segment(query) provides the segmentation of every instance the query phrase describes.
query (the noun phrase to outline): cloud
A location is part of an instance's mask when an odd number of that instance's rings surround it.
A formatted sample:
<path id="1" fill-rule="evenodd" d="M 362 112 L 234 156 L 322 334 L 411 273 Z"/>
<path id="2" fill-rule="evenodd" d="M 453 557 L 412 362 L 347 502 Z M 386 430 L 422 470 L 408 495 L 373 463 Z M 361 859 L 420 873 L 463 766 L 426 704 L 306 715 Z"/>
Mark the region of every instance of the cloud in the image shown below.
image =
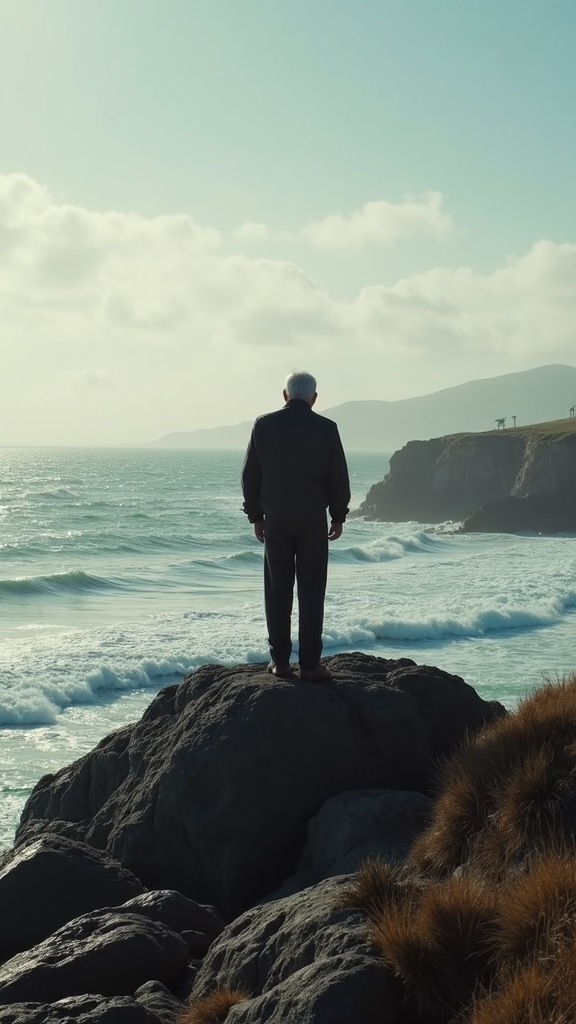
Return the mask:
<path id="1" fill-rule="evenodd" d="M 264 223 L 260 222 L 246 222 L 233 232 L 234 237 L 240 240 L 247 241 L 264 241 L 270 238 L 271 234 L 270 228 Z"/>
<path id="2" fill-rule="evenodd" d="M 424 236 L 443 239 L 453 230 L 453 219 L 443 211 L 443 198 L 440 192 L 429 191 L 418 197 L 405 199 L 402 203 L 392 203 L 385 200 L 371 201 L 349 215 L 332 214 L 319 221 L 315 221 L 302 228 L 302 235 L 311 245 L 321 248 L 358 250 L 367 245 L 390 245 L 399 240 Z"/>
<path id="3" fill-rule="evenodd" d="M 4 443 L 104 443 L 120 440 L 142 441 L 173 430 L 235 422 L 265 409 L 292 365 L 307 364 L 320 380 L 322 396 L 328 405 L 354 398 L 394 398 L 429 391 L 478 376 L 487 376 L 548 362 L 573 362 L 576 327 L 576 245 L 542 240 L 485 275 L 469 267 L 436 267 L 388 285 L 372 285 L 345 299 L 329 291 L 292 260 L 255 258 L 245 253 L 226 254 L 217 229 L 197 225 L 186 213 L 147 218 L 136 214 L 92 211 L 55 200 L 45 188 L 24 175 L 0 176 L 0 234 L 10 242 L 0 247 L 0 306 L 3 370 L 0 380 L 0 435 Z M 113 388 L 114 402 L 86 400 Z"/>

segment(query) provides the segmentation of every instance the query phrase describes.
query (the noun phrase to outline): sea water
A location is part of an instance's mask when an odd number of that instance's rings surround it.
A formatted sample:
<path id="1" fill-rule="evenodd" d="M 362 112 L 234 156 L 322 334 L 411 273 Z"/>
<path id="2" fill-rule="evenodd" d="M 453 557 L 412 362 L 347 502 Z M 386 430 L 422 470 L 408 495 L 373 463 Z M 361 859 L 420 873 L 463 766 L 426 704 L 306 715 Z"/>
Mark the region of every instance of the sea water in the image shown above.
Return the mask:
<path id="1" fill-rule="evenodd" d="M 138 718 L 157 691 L 203 663 L 263 662 L 268 657 L 262 598 L 262 550 L 241 510 L 239 479 L 242 452 L 135 448 L 131 449 L 0 449 L 0 847 L 10 844 L 24 803 L 36 781 L 86 752 L 108 732 Z M 378 523 L 349 518 L 341 539 L 331 545 L 324 634 L 325 655 L 353 649 L 391 658 L 406 657 L 459 674 L 484 696 L 511 705 L 547 677 L 560 677 L 576 668 L 576 536 L 459 535 L 456 524 Z M 353 506 L 357 508 L 371 484 L 385 476 L 389 459 L 383 454 L 350 452 Z"/>

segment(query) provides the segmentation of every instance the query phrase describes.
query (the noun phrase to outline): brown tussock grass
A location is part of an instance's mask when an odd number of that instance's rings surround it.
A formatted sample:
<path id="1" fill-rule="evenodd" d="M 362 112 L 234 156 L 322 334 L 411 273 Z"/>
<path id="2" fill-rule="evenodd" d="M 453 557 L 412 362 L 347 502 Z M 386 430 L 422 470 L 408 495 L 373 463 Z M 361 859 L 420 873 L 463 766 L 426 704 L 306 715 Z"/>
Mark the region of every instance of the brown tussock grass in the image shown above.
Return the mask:
<path id="1" fill-rule="evenodd" d="M 476 877 L 454 877 L 444 881 L 431 884 L 401 904 L 394 903 L 373 918 L 369 932 L 369 940 L 380 952 L 384 961 L 403 984 L 408 998 L 416 1004 L 419 1013 L 435 1015 L 434 1019 L 450 1020 L 469 1002 L 478 986 L 490 984 L 495 972 L 495 941 L 497 933 L 497 898 L 494 890 Z"/>
<path id="2" fill-rule="evenodd" d="M 493 991 L 483 998 L 477 999 L 468 1014 L 460 1020 L 466 1024 L 573 1024 L 576 1020 L 576 989 L 574 985 L 574 967 L 569 971 L 567 983 L 560 961 L 550 970 L 543 962 L 533 962 L 519 969 L 504 969 L 503 976 Z M 576 950 L 573 946 L 568 953 L 573 964 Z"/>
<path id="3" fill-rule="evenodd" d="M 445 877 L 463 863 L 475 864 L 493 878 L 502 877 L 507 868 L 535 849 L 557 848 L 574 842 L 570 830 L 565 828 L 564 813 L 569 801 L 576 801 L 576 677 L 575 673 L 564 680 L 547 683 L 522 701 L 516 712 L 489 725 L 476 737 L 464 744 L 441 770 L 440 793 L 431 825 L 413 846 L 410 859 L 411 868 L 425 874 Z"/>
<path id="4" fill-rule="evenodd" d="M 363 862 L 357 871 L 351 883 L 337 898 L 336 903 L 339 907 L 365 910 L 370 918 L 377 916 L 388 907 L 404 902 L 406 898 L 415 888 L 415 882 L 407 878 L 404 866 L 394 862 L 387 862 L 380 858 L 372 858 Z"/>
<path id="5" fill-rule="evenodd" d="M 506 984 L 499 990 L 476 1002 L 467 1020 L 471 1024 L 574 1024 L 569 1018 L 554 1016 L 556 1001 L 551 978 L 545 974 L 539 966 L 531 965 L 523 971 L 509 977 Z"/>
<path id="6" fill-rule="evenodd" d="M 544 960 L 554 958 L 561 946 L 576 944 L 576 859 L 574 855 L 552 852 L 532 862 L 527 872 L 515 876 L 502 887 L 501 906 L 498 930 L 498 941 L 501 954 L 506 958 L 521 961 L 537 955 Z"/>
<path id="7" fill-rule="evenodd" d="M 246 990 L 240 988 L 234 989 L 227 989 L 221 988 L 216 990 L 208 996 L 197 1000 L 183 1011 L 177 1018 L 176 1024 L 221 1024 L 225 1021 L 229 1011 L 232 1007 L 250 998 L 250 993 Z"/>

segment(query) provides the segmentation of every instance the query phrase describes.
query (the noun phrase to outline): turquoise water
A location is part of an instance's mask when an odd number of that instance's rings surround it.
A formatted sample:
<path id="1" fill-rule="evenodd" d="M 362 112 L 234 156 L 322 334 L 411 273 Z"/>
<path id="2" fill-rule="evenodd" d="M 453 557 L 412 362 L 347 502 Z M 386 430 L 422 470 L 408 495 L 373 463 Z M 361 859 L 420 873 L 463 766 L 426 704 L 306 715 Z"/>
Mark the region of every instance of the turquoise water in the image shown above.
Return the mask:
<path id="1" fill-rule="evenodd" d="M 262 551 L 240 509 L 239 476 L 242 453 L 159 449 L 0 449 L 0 845 L 9 843 L 25 798 L 37 779 L 90 749 L 106 732 L 138 717 L 158 689 L 204 662 L 265 661 L 267 654 L 262 608 Z M 452 523 L 436 527 L 348 520 L 342 538 L 331 546 L 324 642 L 326 654 L 355 649 L 390 657 L 407 656 L 460 674 L 484 695 L 512 704 L 546 675 L 561 675 L 576 668 L 576 539 L 456 534 Z M 386 455 L 349 453 L 354 508 L 387 469 Z"/>

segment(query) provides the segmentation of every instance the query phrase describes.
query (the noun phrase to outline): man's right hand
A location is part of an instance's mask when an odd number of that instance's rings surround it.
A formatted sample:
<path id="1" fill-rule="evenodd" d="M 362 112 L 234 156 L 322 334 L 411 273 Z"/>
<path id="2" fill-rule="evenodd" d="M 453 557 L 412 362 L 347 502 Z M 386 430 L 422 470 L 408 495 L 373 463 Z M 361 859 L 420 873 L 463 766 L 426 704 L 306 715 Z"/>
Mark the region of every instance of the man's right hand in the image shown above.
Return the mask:
<path id="1" fill-rule="evenodd" d="M 253 524 L 254 533 L 259 542 L 264 543 L 265 533 L 265 525 L 264 520 L 259 520 Z"/>
<path id="2" fill-rule="evenodd" d="M 330 524 L 328 535 L 328 540 L 333 541 L 339 539 L 342 534 L 343 524 L 333 521 Z"/>

